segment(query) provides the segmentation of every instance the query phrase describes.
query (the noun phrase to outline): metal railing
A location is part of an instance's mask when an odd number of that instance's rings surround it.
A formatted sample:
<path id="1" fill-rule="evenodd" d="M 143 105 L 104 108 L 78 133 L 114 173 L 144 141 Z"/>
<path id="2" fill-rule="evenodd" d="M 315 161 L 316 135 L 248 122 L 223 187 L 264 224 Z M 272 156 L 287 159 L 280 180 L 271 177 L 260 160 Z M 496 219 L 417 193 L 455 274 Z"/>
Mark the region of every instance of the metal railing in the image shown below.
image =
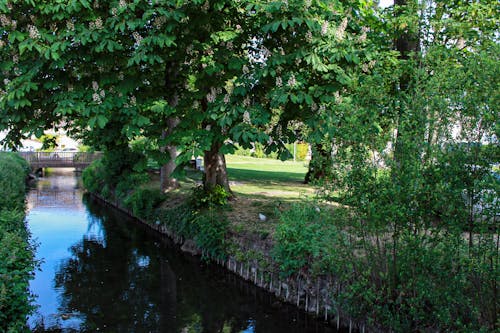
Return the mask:
<path id="1" fill-rule="evenodd" d="M 65 167 L 84 168 L 103 155 L 101 152 L 63 152 L 19 152 L 18 154 L 25 159 L 26 159 L 32 168 L 59 167 Z"/>

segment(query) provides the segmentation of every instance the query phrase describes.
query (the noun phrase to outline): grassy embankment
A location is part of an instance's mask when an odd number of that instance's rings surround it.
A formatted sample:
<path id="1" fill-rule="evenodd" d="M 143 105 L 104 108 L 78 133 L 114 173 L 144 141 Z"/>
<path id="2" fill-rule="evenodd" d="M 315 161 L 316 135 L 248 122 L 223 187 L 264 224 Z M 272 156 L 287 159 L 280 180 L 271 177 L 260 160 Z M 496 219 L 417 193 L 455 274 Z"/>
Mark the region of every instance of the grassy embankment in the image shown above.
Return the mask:
<path id="1" fill-rule="evenodd" d="M 27 331 L 26 322 L 27 316 L 33 309 L 30 298 L 28 287 L 34 268 L 33 246 L 30 241 L 30 237 L 25 222 L 25 182 L 29 169 L 25 160 L 13 153 L 0 153 L 0 160 L 0 280 L 0 332 L 20 332 Z"/>

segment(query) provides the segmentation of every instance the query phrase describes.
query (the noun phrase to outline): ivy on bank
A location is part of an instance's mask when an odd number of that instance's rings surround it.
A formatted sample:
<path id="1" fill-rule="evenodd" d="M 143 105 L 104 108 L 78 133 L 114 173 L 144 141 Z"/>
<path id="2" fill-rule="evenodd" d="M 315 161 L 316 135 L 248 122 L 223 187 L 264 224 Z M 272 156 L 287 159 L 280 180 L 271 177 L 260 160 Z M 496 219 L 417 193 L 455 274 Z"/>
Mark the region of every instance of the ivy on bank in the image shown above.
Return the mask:
<path id="1" fill-rule="evenodd" d="M 34 247 L 25 223 L 25 181 L 29 168 L 25 160 L 13 153 L 0 153 L 0 160 L 0 281 L 0 332 L 27 332 L 26 320 L 28 315 L 34 310 L 28 288 L 29 281 L 32 277 L 36 264 L 34 258 Z"/>

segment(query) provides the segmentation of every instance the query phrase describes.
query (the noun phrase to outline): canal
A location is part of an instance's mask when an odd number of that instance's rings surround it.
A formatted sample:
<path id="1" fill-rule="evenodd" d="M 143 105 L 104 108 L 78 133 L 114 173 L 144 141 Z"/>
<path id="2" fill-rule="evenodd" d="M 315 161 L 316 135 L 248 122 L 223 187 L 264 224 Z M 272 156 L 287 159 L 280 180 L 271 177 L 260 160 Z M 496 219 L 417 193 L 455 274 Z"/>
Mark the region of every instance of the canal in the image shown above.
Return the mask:
<path id="1" fill-rule="evenodd" d="M 170 240 L 139 224 L 122 213 L 104 205 L 83 193 L 80 180 L 71 170 L 61 169 L 48 174 L 32 185 L 28 195 L 28 225 L 33 237 L 38 244 L 36 258 L 42 262 L 30 286 L 38 309 L 29 319 L 29 326 L 33 332 L 223 332 L 337 332 L 330 327 L 324 325 L 292 307 L 283 304 L 270 295 L 218 267 L 182 253 Z"/>

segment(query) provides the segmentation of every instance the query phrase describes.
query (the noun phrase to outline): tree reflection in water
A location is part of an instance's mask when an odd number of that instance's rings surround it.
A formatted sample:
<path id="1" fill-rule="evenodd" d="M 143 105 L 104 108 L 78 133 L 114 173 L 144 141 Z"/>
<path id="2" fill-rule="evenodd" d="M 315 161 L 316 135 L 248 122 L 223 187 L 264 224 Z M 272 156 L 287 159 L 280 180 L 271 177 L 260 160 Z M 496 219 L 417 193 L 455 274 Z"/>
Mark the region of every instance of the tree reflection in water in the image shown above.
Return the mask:
<path id="1" fill-rule="evenodd" d="M 228 274 L 223 274 L 213 266 L 207 266 L 198 260 L 180 253 L 174 245 L 146 228 L 135 223 L 118 211 L 102 205 L 85 196 L 84 201 L 88 211 L 89 229 L 101 229 L 97 236 L 84 236 L 82 241 L 71 246 L 71 257 L 63 261 L 56 271 L 55 286 L 61 293 L 59 313 L 63 320 L 73 316 L 81 320 L 78 332 L 89 332 L 101 331 L 110 332 L 330 332 L 328 328 L 313 322 L 312 328 L 296 322 L 296 313 L 289 314 L 287 307 L 271 308 L 268 296 L 253 288 L 252 295 L 244 295 L 236 286 L 228 286 Z"/>

